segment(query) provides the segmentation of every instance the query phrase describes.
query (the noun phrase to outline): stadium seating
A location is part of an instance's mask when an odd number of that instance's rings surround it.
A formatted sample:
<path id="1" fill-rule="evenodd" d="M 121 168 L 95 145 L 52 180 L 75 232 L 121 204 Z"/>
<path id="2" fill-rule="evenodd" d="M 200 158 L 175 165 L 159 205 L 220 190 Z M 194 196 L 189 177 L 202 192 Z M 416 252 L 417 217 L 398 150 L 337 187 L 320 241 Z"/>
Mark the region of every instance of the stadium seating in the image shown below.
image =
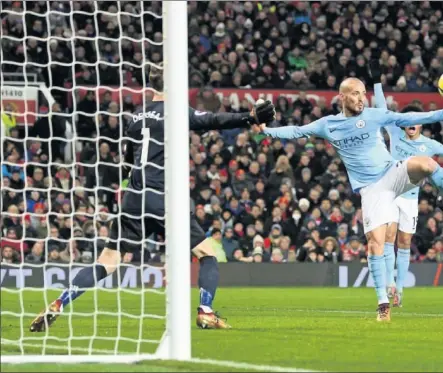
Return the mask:
<path id="1" fill-rule="evenodd" d="M 334 92 L 343 77 L 358 76 L 370 87 L 372 83 L 366 67 L 369 59 L 378 58 L 383 66 L 382 82 L 392 110 L 396 110 L 413 101 L 427 109 L 435 109 L 441 100 L 436 94 L 437 79 L 443 73 L 443 17 L 439 2 L 242 2 L 190 1 L 189 8 L 190 103 L 200 110 L 223 111 L 248 111 L 253 97 L 273 97 L 281 124 L 304 125 L 324 115 L 339 112 Z M 34 43 L 30 38 L 26 49 L 14 42 L 2 42 L 3 57 L 2 68 L 4 73 L 21 73 L 16 64 L 28 53 L 36 63 L 45 63 L 49 48 L 59 62 L 74 63 L 74 68 L 27 66 L 25 72 L 35 74 L 49 86 L 56 102 L 52 110 L 71 114 L 74 108 L 93 114 L 98 106 L 103 113 L 93 118 L 81 115 L 69 118 L 79 136 L 91 139 L 76 145 L 78 166 L 53 167 L 47 161 L 64 162 L 65 144 L 60 140 L 43 141 L 51 136 L 62 136 L 67 117 L 54 115 L 51 121 L 39 117 L 28 135 L 41 137 L 42 141 L 22 144 L 25 132 L 13 115 L 2 114 L 2 121 L 13 140 L 7 140 L 3 147 L 3 159 L 17 166 L 2 166 L 2 185 L 17 189 L 16 193 L 2 190 L 1 259 L 4 263 L 19 262 L 64 261 L 91 262 L 104 245 L 110 217 L 118 212 L 118 202 L 121 197 L 118 168 L 119 146 L 96 137 L 118 139 L 129 118 L 123 114 L 119 120 L 105 113 L 130 113 L 137 109 L 137 97 L 126 94 L 120 103 L 120 95 L 105 91 L 98 97 L 80 89 L 71 95 L 68 90 L 75 85 L 95 87 L 99 85 L 137 87 L 144 81 L 140 48 L 141 43 L 118 42 L 119 31 L 102 17 L 96 24 L 80 13 L 75 18 L 79 36 L 99 32 L 113 40 L 98 44 L 103 60 L 116 62 L 121 60 L 137 65 L 122 64 L 122 74 L 85 65 L 80 62 L 96 63 L 93 42 L 74 40 L 75 51 L 68 42 Z M 289 261 L 367 261 L 359 197 L 351 193 L 345 171 L 333 148 L 322 140 L 287 142 L 273 140 L 238 129 L 204 134 L 190 133 L 191 195 L 196 204 L 196 215 L 209 237 L 214 227 L 223 231 L 222 239 L 213 238 L 215 247 L 221 243 L 228 261 L 254 262 L 259 260 L 276 262 Z M 432 186 L 425 185 L 420 198 L 418 229 L 413 248 L 415 259 L 428 261 L 443 260 L 443 212 Z M 22 37 L 24 26 L 30 36 L 45 37 L 38 24 L 46 21 L 46 16 L 29 16 L 25 25 L 19 26 L 10 15 L 2 14 L 2 29 L 4 34 Z M 148 16 L 144 21 L 146 36 L 131 23 L 122 25 L 123 32 L 137 39 L 145 36 L 161 39 L 161 22 Z M 123 257 L 125 262 L 139 262 L 142 255 L 153 261 L 163 260 L 160 247 L 149 244 L 137 253 Z M 20 9 L 25 6 L 37 14 L 44 14 L 47 9 L 38 1 L 21 2 L 1 1 L 5 9 Z M 442 142 L 443 129 L 440 123 L 425 127 L 425 134 Z M 59 17 L 51 30 L 52 35 L 66 37 L 63 26 L 69 17 Z M 113 190 L 94 194 L 70 188 L 112 186 Z M 146 57 L 155 63 L 162 60 L 161 48 L 151 46 Z M 87 10 L 89 2 L 66 2 L 61 9 Z M 159 13 L 162 3 L 146 1 L 145 7 Z M 96 2 L 106 11 L 116 2 Z M 72 219 L 62 217 L 62 213 L 74 213 Z M 122 1 L 123 5 L 131 9 L 131 1 Z M 27 165 L 29 161 L 39 162 L 40 166 Z M 43 114 L 47 102 L 38 108 Z M 94 166 L 99 159 L 98 176 Z M 26 194 L 20 190 L 27 185 Z"/>

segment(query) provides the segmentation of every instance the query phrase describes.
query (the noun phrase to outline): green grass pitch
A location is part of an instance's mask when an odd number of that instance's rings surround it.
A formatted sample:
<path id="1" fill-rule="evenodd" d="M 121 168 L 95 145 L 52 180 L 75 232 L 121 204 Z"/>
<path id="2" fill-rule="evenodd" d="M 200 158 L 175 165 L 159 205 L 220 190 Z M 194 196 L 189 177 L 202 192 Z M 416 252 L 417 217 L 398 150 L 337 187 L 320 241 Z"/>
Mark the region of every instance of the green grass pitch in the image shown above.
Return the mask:
<path id="1" fill-rule="evenodd" d="M 406 289 L 403 309 L 393 309 L 391 323 L 377 323 L 375 319 L 376 300 L 374 290 L 366 288 L 339 289 L 335 288 L 223 288 L 217 292 L 216 307 L 234 328 L 229 330 L 198 330 L 193 321 L 192 342 L 193 357 L 253 364 L 325 371 L 439 371 L 443 370 L 443 288 L 418 288 Z M 23 336 L 23 354 L 41 354 L 44 347 L 47 354 L 67 354 L 70 347 L 72 354 L 87 353 L 90 348 L 96 353 L 111 352 L 154 352 L 156 345 L 148 342 L 160 338 L 164 329 L 164 319 L 140 318 L 140 310 L 156 315 L 165 315 L 165 296 L 161 294 L 119 291 L 119 293 L 107 291 L 88 292 L 73 303 L 72 311 L 85 314 L 69 316 L 69 307 L 47 334 L 46 344 L 34 337 L 41 338 L 46 334 L 32 334 L 28 330 L 32 317 L 44 307 L 43 291 L 25 291 L 21 293 L 12 293 L 3 289 L 1 293 L 1 355 L 21 353 L 20 347 L 4 340 L 17 340 Z M 202 364 L 156 361 L 145 361 L 129 365 L 107 364 L 69 365 L 45 364 L 14 365 L 2 364 L 1 372 L 46 371 L 78 372 L 83 371 L 99 372 L 202 371 L 252 371 L 243 367 L 226 367 Z M 23 300 L 26 316 L 22 318 L 4 313 L 13 311 L 19 316 Z M 194 289 L 192 293 L 194 318 L 199 293 Z M 52 300 L 59 292 L 47 291 L 47 300 Z M 95 305 L 105 314 L 93 315 Z M 117 345 L 115 337 L 120 333 L 121 340 Z M 141 337 L 146 342 L 140 343 L 135 342 Z"/>

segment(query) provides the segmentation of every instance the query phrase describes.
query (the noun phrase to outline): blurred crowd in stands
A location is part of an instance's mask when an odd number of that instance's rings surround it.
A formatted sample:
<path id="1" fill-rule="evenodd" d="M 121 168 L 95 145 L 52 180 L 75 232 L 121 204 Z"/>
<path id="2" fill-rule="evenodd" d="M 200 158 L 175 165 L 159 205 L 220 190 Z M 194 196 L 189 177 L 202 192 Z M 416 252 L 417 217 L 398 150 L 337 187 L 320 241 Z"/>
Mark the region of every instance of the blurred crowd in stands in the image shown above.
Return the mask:
<path id="1" fill-rule="evenodd" d="M 98 92 L 97 86 L 147 86 L 147 61 L 162 62 L 161 1 L 2 1 L 2 71 L 5 76 L 35 74 L 45 83 L 54 99 L 49 116 L 42 106 L 36 121 L 31 127 L 19 124 L 12 104 L 2 106 L 2 123 L 7 139 L 2 137 L 1 204 L 1 259 L 4 263 L 53 261 L 90 263 L 105 245 L 110 221 L 119 211 L 119 202 L 125 186 L 119 166 L 122 152 L 121 139 L 137 104 L 130 95 L 115 95 L 108 89 Z M 370 59 L 378 58 L 383 67 L 382 79 L 385 92 L 436 92 L 437 79 L 443 73 L 443 22 L 441 4 L 437 2 L 327 2 L 277 1 L 247 2 L 189 1 L 189 42 L 190 86 L 198 89 L 195 108 L 214 111 L 248 111 L 250 103 L 245 99 L 235 109 L 228 98 L 220 100 L 213 88 L 263 88 L 299 91 L 298 99 L 292 102 L 282 96 L 275 101 L 280 125 L 303 125 L 323 116 L 339 112 L 338 102 L 332 105 L 323 100 L 314 102 L 306 98 L 306 90 L 335 90 L 344 77 L 355 76 L 373 85 L 366 66 Z M 220 261 L 263 262 L 312 262 L 367 261 L 359 194 L 352 194 L 345 170 L 333 147 L 321 139 L 273 140 L 241 129 L 190 134 L 191 196 L 195 202 L 197 219 L 210 238 Z M 430 184 L 425 184 L 420 195 L 418 223 L 412 249 L 412 261 L 443 261 L 443 204 Z M 123 255 L 123 262 L 164 261 L 163 238 L 157 236 L 134 252 Z M 424 127 L 424 134 L 442 142 L 443 129 L 441 122 Z M 420 106 L 420 94 L 416 94 L 414 104 Z M 94 87 L 86 90 L 76 89 L 78 85 Z M 425 110 L 437 107 L 432 102 Z M 399 110 L 394 102 L 390 109 Z"/>

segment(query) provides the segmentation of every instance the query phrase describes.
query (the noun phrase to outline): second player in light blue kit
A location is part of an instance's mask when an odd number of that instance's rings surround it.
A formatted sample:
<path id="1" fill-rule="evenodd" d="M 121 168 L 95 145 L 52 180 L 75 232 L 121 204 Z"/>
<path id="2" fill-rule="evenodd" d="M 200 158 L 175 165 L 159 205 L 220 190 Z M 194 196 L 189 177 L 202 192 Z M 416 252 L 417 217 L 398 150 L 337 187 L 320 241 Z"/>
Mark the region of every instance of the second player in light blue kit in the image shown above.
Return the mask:
<path id="1" fill-rule="evenodd" d="M 386 263 L 388 292 L 388 296 L 393 298 L 393 307 L 402 307 L 403 299 L 403 289 L 406 277 L 408 272 L 410 260 L 410 250 L 412 238 L 416 231 L 417 220 L 418 216 L 418 207 L 419 187 L 417 187 L 397 197 L 394 202 L 397 211 L 396 220 L 389 224 L 387 229 L 386 240 L 384 248 L 384 255 Z M 420 124 L 411 127 L 407 127 L 403 129 L 395 126 L 388 126 L 385 128 L 389 135 L 390 139 L 390 151 L 394 159 L 399 160 L 405 160 L 413 156 L 443 156 L 443 144 L 422 135 L 421 132 L 422 127 Z M 376 108 L 387 108 L 385 97 L 380 83 L 374 85 Z M 394 280 L 395 260 L 395 253 L 394 248 L 396 237 L 398 246 L 397 257 L 397 281 Z M 412 106 L 407 106 L 401 112 L 422 111 L 419 108 Z"/>
<path id="2" fill-rule="evenodd" d="M 268 128 L 263 124 L 254 129 L 275 138 L 291 139 L 314 136 L 328 140 L 336 150 L 346 168 L 352 188 L 361 194 L 364 229 L 368 242 L 368 266 L 374 282 L 378 300 L 377 321 L 390 321 L 390 305 L 387 293 L 386 268 L 384 253 L 385 238 L 388 223 L 396 220 L 397 210 L 394 202 L 397 197 L 414 188 L 427 177 L 443 192 L 443 169 L 432 158 L 425 156 L 414 156 L 402 161 L 395 160 L 389 152 L 384 142 L 381 130 L 384 127 L 404 127 L 443 121 L 443 110 L 424 113 L 396 113 L 385 109 L 365 108 L 366 96 L 365 85 L 359 79 L 347 78 L 340 84 L 340 97 L 342 104 L 342 112 L 337 115 L 331 115 L 304 126 L 291 126 L 276 128 Z"/>

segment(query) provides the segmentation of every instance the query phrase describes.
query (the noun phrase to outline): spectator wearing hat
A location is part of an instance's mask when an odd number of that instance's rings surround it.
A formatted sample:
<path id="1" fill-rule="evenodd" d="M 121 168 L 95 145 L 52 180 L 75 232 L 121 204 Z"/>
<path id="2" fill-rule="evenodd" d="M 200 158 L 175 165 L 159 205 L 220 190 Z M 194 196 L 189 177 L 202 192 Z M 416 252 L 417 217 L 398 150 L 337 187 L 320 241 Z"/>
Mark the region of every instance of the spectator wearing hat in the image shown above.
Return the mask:
<path id="1" fill-rule="evenodd" d="M 349 236 L 348 238 L 349 230 L 348 225 L 343 223 L 338 226 L 337 233 L 337 240 L 339 245 L 341 249 L 343 249 L 349 241 Z"/>
<path id="2" fill-rule="evenodd" d="M 44 240 L 47 236 L 47 230 L 46 223 L 38 226 L 37 229 L 32 226 L 31 221 L 31 216 L 30 214 L 27 214 L 23 215 L 23 234 L 22 239 L 30 246 L 32 245 L 35 240 L 39 238 Z"/>
<path id="3" fill-rule="evenodd" d="M 255 188 L 254 187 L 253 183 L 246 178 L 246 174 L 244 170 L 242 169 L 237 169 L 235 173 L 235 177 L 232 183 L 233 190 L 235 195 L 239 197 L 244 189 L 251 191 Z"/>
<path id="4" fill-rule="evenodd" d="M 253 263 L 262 263 L 263 261 L 263 248 L 261 247 L 256 247 L 252 252 Z"/>
<path id="5" fill-rule="evenodd" d="M 269 262 L 271 257 L 271 248 L 265 246 L 265 241 L 262 236 L 258 234 L 254 237 L 253 242 L 253 253 L 256 252 L 261 252 L 262 258 L 262 262 Z"/>
<path id="6" fill-rule="evenodd" d="M 279 247 L 280 241 L 280 240 L 283 236 L 283 229 L 281 225 L 276 223 L 272 225 L 269 235 L 265 240 L 265 247 L 270 248 L 273 250 L 273 248 Z"/>
<path id="7" fill-rule="evenodd" d="M 354 260 L 362 262 L 366 262 L 367 260 L 367 250 L 365 246 L 363 245 L 362 240 L 361 238 L 355 235 L 349 238 L 349 242 L 345 250 L 348 250 L 349 255 L 352 255 L 353 259 Z"/>
<path id="8" fill-rule="evenodd" d="M 350 223 L 356 211 L 356 209 L 354 205 L 352 200 L 348 197 L 346 199 L 345 197 L 340 207 L 341 212 L 343 216 L 343 221 L 346 223 Z"/>

